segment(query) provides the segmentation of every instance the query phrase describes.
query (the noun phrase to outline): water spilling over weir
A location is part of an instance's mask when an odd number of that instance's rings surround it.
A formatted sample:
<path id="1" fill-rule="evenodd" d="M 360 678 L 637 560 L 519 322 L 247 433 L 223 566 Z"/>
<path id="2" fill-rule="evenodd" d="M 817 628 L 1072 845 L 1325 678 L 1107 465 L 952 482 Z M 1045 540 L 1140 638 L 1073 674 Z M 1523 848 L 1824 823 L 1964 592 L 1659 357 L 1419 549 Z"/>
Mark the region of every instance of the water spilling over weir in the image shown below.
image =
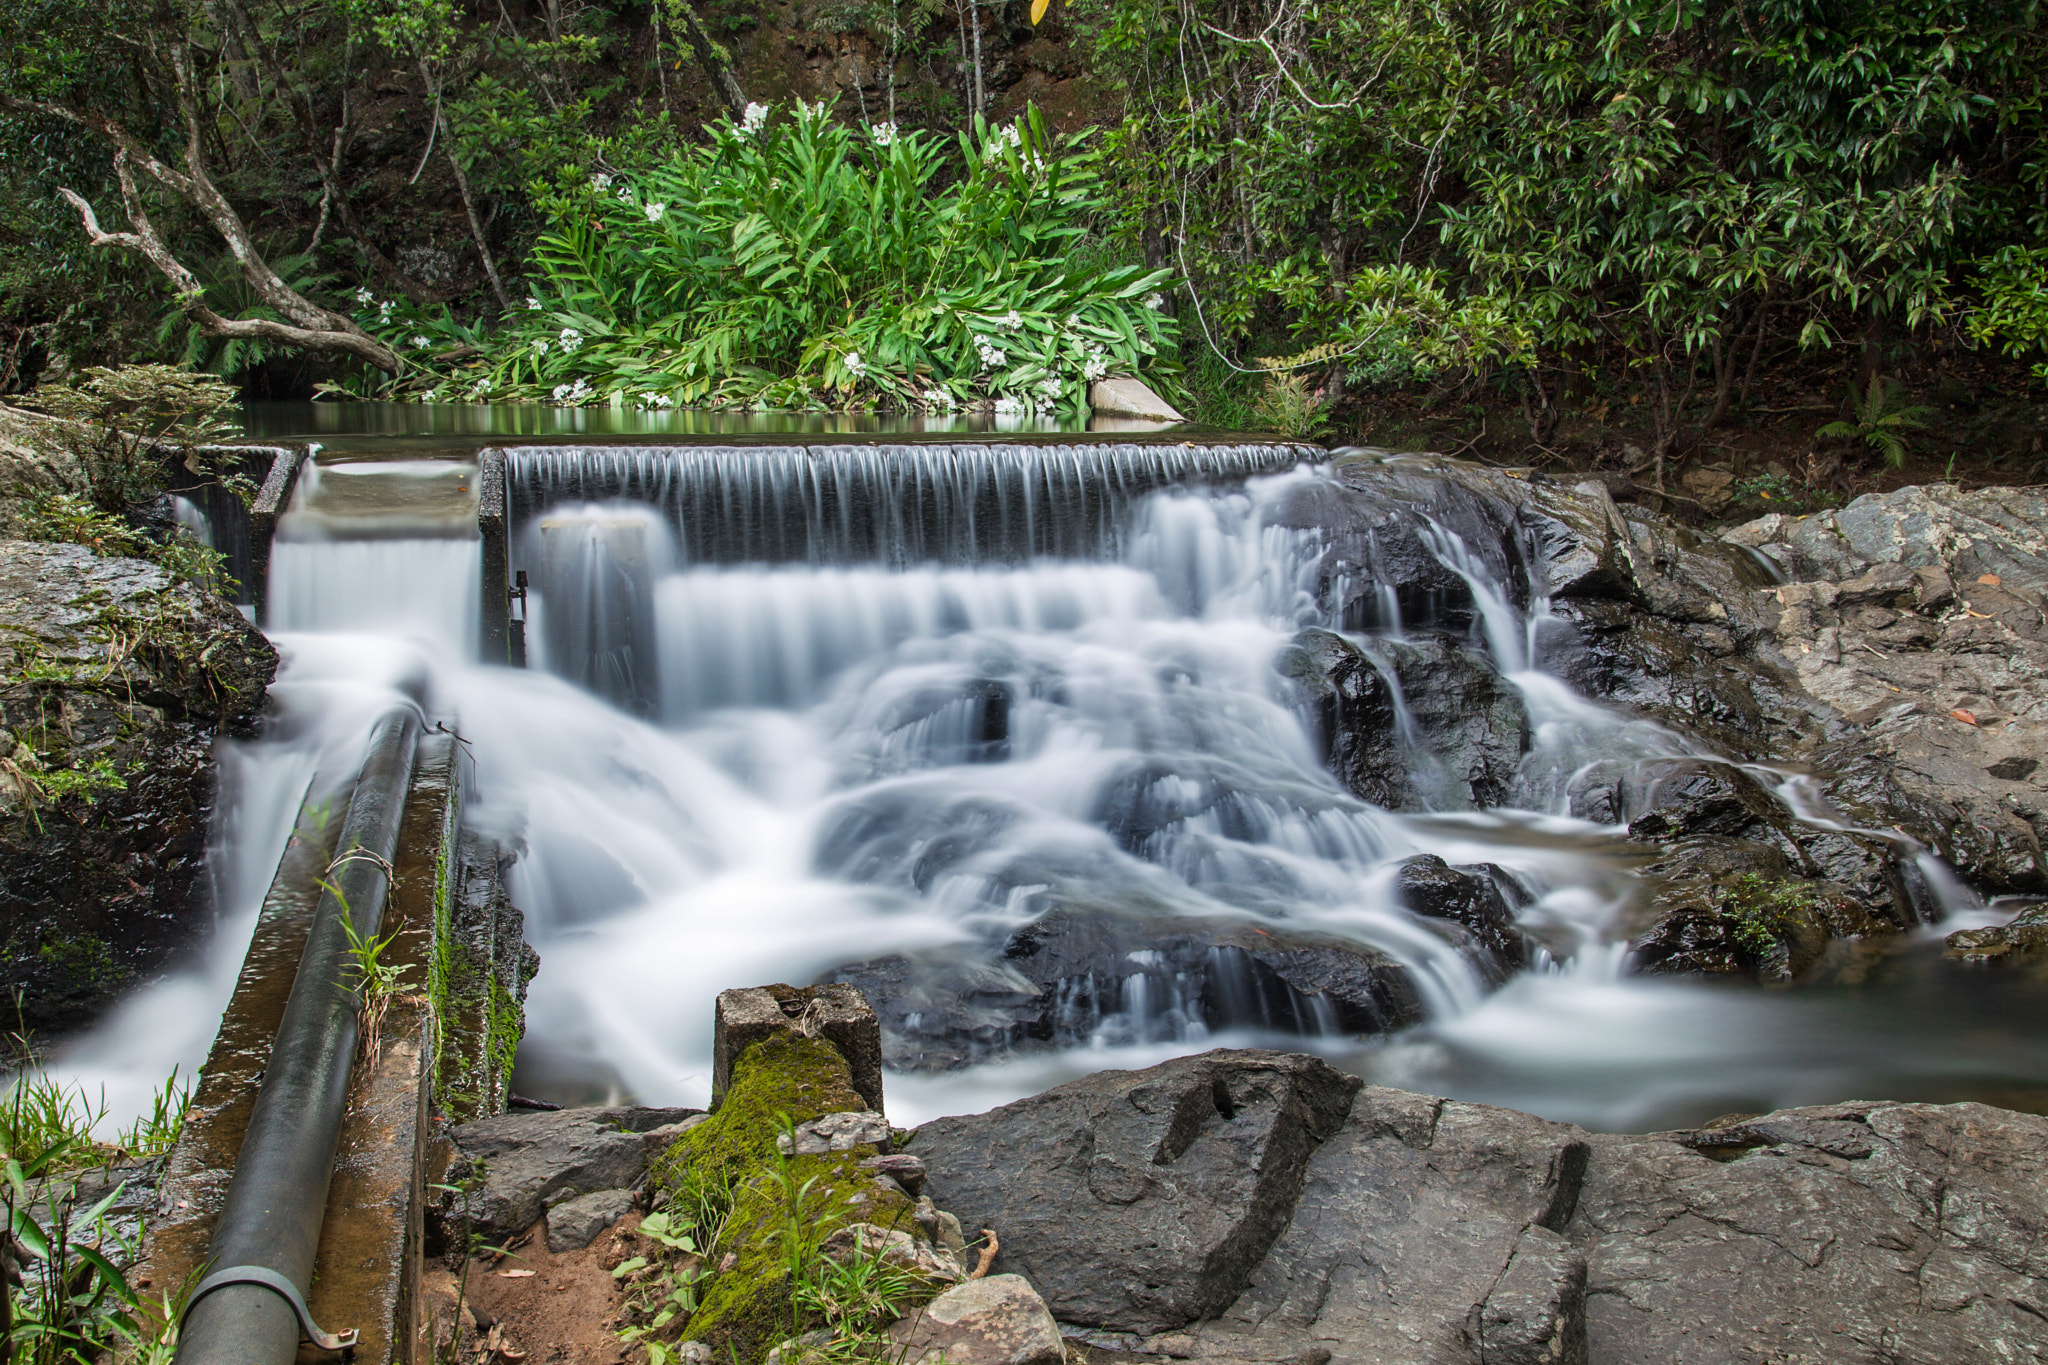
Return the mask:
<path id="1" fill-rule="evenodd" d="M 287 658 L 273 735 L 224 754 L 233 805 L 219 853 L 229 888 L 208 968 L 142 994 L 73 1056 L 81 1077 L 154 1082 L 193 1045 L 163 1037 L 162 1019 L 222 1001 L 285 829 L 272 817 L 384 707 L 405 696 L 459 727 L 473 772 L 466 820 L 516 853 L 507 882 L 544 964 L 532 987 L 518 1089 L 570 1102 L 629 1092 L 648 1102 L 703 1102 L 710 1082 L 708 1000 L 732 984 L 832 977 L 862 984 L 886 1021 L 898 1121 L 1001 1102 L 1071 1073 L 1246 1040 L 1314 1048 L 1377 1077 L 1612 1127 L 1839 1095 L 1870 1077 L 1942 1072 L 1941 1046 L 1821 1003 L 1628 978 L 1615 927 L 1639 887 L 1621 805 L 1703 751 L 1689 739 L 1587 701 L 1552 671 L 1548 585 L 1522 533 L 1479 516 L 1421 515 L 1415 537 L 1443 572 L 1426 592 L 1361 579 L 1329 572 L 1329 532 L 1301 513 L 1332 486 L 1312 451 L 1278 445 L 953 445 L 510 449 L 475 461 L 310 460 L 276 529 L 265 621 Z M 1330 770 L 1326 726 L 1300 689 L 1318 630 L 1344 638 L 1388 683 L 1415 813 L 1400 814 L 1349 791 Z M 1451 772 L 1414 717 L 1442 700 L 1401 690 L 1400 653 L 1430 647 L 1475 661 L 1528 736 L 1487 784 Z M 479 535 L 479 496 L 503 470 L 503 564 Z M 494 572 L 527 585 L 512 633 L 493 635 Z M 2048 1075 L 2032 1054 L 1989 1057 L 1987 1068 Z M 501 667 L 492 653 L 522 639 L 527 669 Z"/>

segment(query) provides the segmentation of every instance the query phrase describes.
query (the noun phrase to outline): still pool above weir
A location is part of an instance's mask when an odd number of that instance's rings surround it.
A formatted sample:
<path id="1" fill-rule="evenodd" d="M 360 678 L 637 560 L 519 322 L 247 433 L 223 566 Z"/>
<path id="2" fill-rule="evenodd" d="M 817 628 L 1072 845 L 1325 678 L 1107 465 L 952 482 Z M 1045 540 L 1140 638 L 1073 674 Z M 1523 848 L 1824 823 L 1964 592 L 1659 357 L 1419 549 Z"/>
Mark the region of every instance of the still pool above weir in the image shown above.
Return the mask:
<path id="1" fill-rule="evenodd" d="M 733 984 L 842 978 L 864 986 L 887 1026 L 895 1120 L 983 1109 L 1076 1074 L 1235 1043 L 1313 1050 L 1368 1078 L 1612 1129 L 1661 1128 L 1732 1112 L 1877 1095 L 2048 1108 L 2039 987 L 1992 987 L 1940 959 L 1938 925 L 1891 940 L 1850 973 L 1794 989 L 1712 986 L 1629 974 L 1621 927 L 1645 894 L 1643 849 L 1585 799 L 1601 783 L 1634 799 L 1712 756 L 1703 743 L 1579 694 L 1551 669 L 1563 629 L 1527 533 L 1447 496 L 1415 516 L 1449 587 L 1426 599 L 1334 572 L 1334 533 L 1304 514 L 1334 486 L 1320 451 L 1200 436 L 901 439 L 886 433 L 653 447 L 551 441 L 505 454 L 507 582 L 524 575 L 525 670 L 477 663 L 489 542 L 478 539 L 479 466 L 472 452 L 422 449 L 451 430 L 318 451 L 277 523 L 266 626 L 286 658 L 269 735 L 224 747 L 220 929 L 191 973 L 143 991 L 68 1054 L 74 1074 L 115 1101 L 204 1052 L 204 1039 L 160 1024 L 225 990 L 283 836 L 272 807 L 383 704 L 409 694 L 458 726 L 472 771 L 465 820 L 516 853 L 507 882 L 540 957 L 514 1089 L 541 1099 L 702 1103 L 709 1091 L 709 999 Z M 1443 699 L 1401 694 L 1388 723 L 1415 800 L 1389 810 L 1351 792 L 1325 765 L 1326 724 L 1298 691 L 1301 641 L 1331 631 L 1396 680 L 1403 657 L 1437 650 L 1522 729 L 1514 743 L 1451 753 L 1426 721 Z M 1491 885 L 1526 937 L 1525 964 L 1504 975 L 1455 924 L 1410 912 L 1397 889 L 1402 867 L 1430 855 Z M 1349 563 L 1370 563 L 1390 521 L 1358 527 Z"/>

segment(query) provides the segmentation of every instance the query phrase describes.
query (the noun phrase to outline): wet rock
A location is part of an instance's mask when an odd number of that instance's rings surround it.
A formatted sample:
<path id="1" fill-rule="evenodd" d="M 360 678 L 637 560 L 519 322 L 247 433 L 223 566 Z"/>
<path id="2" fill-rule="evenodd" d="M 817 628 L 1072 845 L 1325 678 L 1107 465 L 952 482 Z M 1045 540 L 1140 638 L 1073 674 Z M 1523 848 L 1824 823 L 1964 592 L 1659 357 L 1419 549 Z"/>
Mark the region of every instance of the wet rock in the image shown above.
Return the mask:
<path id="1" fill-rule="evenodd" d="M 997 1273 L 950 1288 L 921 1310 L 890 1325 L 888 1334 L 901 1348 L 900 1365 L 921 1365 L 927 1361 L 944 1361 L 948 1365 L 1062 1365 L 1066 1358 L 1064 1342 L 1051 1310 L 1022 1275 Z"/>
<path id="2" fill-rule="evenodd" d="M 1958 931 L 1945 938 L 1945 955 L 1971 963 L 2028 964 L 2048 964 L 2048 903 L 2036 903 L 2022 910 L 2005 925 Z"/>
<path id="3" fill-rule="evenodd" d="M 1138 914 L 1114 906 L 1057 909 L 1012 934 L 996 951 L 949 950 L 848 965 L 829 974 L 833 980 L 857 987 L 876 1003 L 888 1065 L 905 1069 L 940 1070 L 965 1065 L 998 1051 L 1034 1044 L 1071 1045 L 1099 1036 L 1139 1040 L 1188 1037 L 1200 1029 L 1252 1026 L 1310 1035 L 1380 1033 L 1420 1019 L 1421 1000 L 1406 970 L 1385 953 L 1347 940 L 1291 929 L 1284 922 L 1255 918 L 1200 918 L 1169 913 Z"/>
<path id="4" fill-rule="evenodd" d="M 1519 696 L 1483 659 L 1434 633 L 1372 641 L 1368 649 L 1326 630 L 1303 631 L 1277 666 L 1295 681 L 1303 704 L 1311 713 L 1327 765 L 1352 792 L 1373 803 L 1393 810 L 1472 809 L 1504 804 L 1527 743 L 1527 713 Z"/>
<path id="5" fill-rule="evenodd" d="M 2006 1344 L 2040 1339 L 2035 1305 L 2048 1283 L 2037 1247 L 2048 1216 L 2042 1193 L 2048 1169 L 2048 1121 L 1972 1104 L 1942 1106 L 1863 1103 L 1790 1110 L 1744 1122 L 1732 1131 L 1755 1144 L 1739 1154 L 1701 1151 L 1694 1135 L 1593 1138 L 1594 1156 L 1568 1237 L 1588 1249 L 1588 1332 L 1595 1360 L 1728 1359 L 1924 1360 L 1969 1364 L 2014 1359 Z"/>
<path id="6" fill-rule="evenodd" d="M 546 1243 L 550 1252 L 556 1254 L 585 1247 L 632 1209 L 634 1198 L 632 1191 L 624 1189 L 607 1189 L 574 1196 L 549 1205 L 546 1211 Z"/>
<path id="7" fill-rule="evenodd" d="M 1395 872 L 1395 891 L 1402 905 L 1412 914 L 1457 925 L 1463 932 L 1475 958 L 1489 967 L 1497 981 L 1528 964 L 1527 946 L 1501 887 L 1507 877 L 1494 867 L 1453 868 L 1435 855 L 1422 855 L 1403 861 Z"/>
<path id="8" fill-rule="evenodd" d="M 851 1150 L 862 1145 L 886 1148 L 890 1141 L 889 1125 L 881 1114 L 869 1111 L 833 1113 L 796 1125 L 789 1133 L 777 1135 L 776 1146 L 783 1154 L 808 1156 Z"/>
<path id="9" fill-rule="evenodd" d="M 202 882 L 208 826 L 215 798 L 214 737 L 253 728 L 277 659 L 267 641 L 223 598 L 171 580 L 144 561 L 101 557 L 80 546 L 0 540 L 0 628 L 11 652 L 0 666 L 0 911 L 0 990 L 20 993 L 22 1021 L 33 1029 L 59 1031 L 84 1025 L 113 998 L 153 972 L 211 922 Z"/>
<path id="10" fill-rule="evenodd" d="M 1312 1155 L 1294 1217 L 1237 1298 L 1212 1320 L 1132 1344 L 1176 1355 L 1259 1361 L 1299 1360 L 1319 1348 L 1341 1361 L 1404 1365 L 1417 1361 L 1585 1361 L 1586 1253 L 1563 1235 L 1580 1197 L 1590 1150 L 1586 1133 L 1521 1114 L 1373 1087 L 1360 1091 L 1345 1122 Z"/>
<path id="11" fill-rule="evenodd" d="M 997 1228 L 1001 1245 L 995 1268 L 1025 1274 L 1062 1321 L 1126 1331 L 1160 1332 L 1214 1315 L 1233 1302 L 1294 1213 L 1311 1156 L 1341 1125 L 1359 1083 L 1312 1058 L 1257 1051 L 1218 1051 L 1137 1072 L 1103 1072 L 982 1115 L 937 1120 L 921 1126 L 908 1148 L 926 1162 L 930 1195 L 972 1227 Z"/>
<path id="12" fill-rule="evenodd" d="M 640 1183 L 652 1158 L 677 1137 L 678 1126 L 702 1119 L 700 1110 L 625 1107 L 547 1112 L 517 1111 L 448 1129 L 456 1154 L 442 1183 L 453 1188 L 443 1193 L 431 1213 L 436 1245 L 460 1249 L 468 1238 L 482 1236 L 485 1245 L 499 1245 L 533 1225 L 547 1209 L 553 1227 L 554 1207 L 585 1195 L 630 1189 Z M 564 1216 L 585 1219 L 588 1215 L 579 1212 Z"/>
<path id="13" fill-rule="evenodd" d="M 85 467 L 75 447 L 83 439 L 73 423 L 0 405 L 0 537 L 22 534 L 30 500 L 55 494 L 84 495 L 89 487 Z"/>

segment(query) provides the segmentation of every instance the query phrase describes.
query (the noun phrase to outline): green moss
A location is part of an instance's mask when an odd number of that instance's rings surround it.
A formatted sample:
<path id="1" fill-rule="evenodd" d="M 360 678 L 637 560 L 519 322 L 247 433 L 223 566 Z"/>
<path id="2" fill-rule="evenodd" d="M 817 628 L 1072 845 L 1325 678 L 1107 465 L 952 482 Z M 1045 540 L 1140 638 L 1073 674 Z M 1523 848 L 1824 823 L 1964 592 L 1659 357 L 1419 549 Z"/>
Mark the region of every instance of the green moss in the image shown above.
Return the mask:
<path id="1" fill-rule="evenodd" d="M 486 1029 L 486 1058 L 493 1075 L 509 1077 L 523 1036 L 525 1019 L 523 1008 L 499 976 L 495 972 L 490 976 Z"/>
<path id="2" fill-rule="evenodd" d="M 1814 889 L 1803 883 L 1770 879 L 1755 873 L 1745 873 L 1721 888 L 1721 902 L 1718 912 L 1736 945 L 1753 957 L 1762 958 L 1779 949 L 1802 921 L 1815 919 L 1820 907 L 1820 897 Z"/>
<path id="3" fill-rule="evenodd" d="M 44 940 L 37 948 L 38 958 L 58 969 L 78 984 L 101 990 L 114 988 L 124 983 L 129 975 L 119 964 L 110 944 L 90 934 Z"/>
<path id="4" fill-rule="evenodd" d="M 778 1343 L 816 1326 L 797 1305 L 796 1282 L 818 1262 L 818 1247 L 834 1230 L 858 1221 L 903 1230 L 922 1239 L 911 1200 L 880 1185 L 858 1163 L 876 1152 L 870 1145 L 820 1156 L 782 1157 L 775 1141 L 788 1128 L 830 1113 L 862 1110 L 867 1106 L 853 1087 L 849 1067 L 829 1042 L 779 1033 L 745 1050 L 734 1062 L 732 1082 L 717 1113 L 684 1134 L 654 1165 L 658 1204 L 689 1212 L 699 1220 L 697 1236 L 712 1271 L 683 1335 L 707 1342 L 722 1361 L 757 1362 Z"/>

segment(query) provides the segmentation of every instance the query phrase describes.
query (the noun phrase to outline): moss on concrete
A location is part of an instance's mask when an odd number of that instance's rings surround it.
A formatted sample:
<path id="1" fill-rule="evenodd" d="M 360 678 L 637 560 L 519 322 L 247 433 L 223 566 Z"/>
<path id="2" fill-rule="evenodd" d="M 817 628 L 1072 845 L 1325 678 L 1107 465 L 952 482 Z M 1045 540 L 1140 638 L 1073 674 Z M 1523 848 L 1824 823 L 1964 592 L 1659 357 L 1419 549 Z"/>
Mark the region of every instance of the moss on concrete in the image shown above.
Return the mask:
<path id="1" fill-rule="evenodd" d="M 829 1043 L 788 1032 L 749 1046 L 734 1062 L 732 1083 L 715 1115 L 683 1134 L 654 1164 L 656 1204 L 719 1220 L 715 1229 L 699 1225 L 710 1275 L 680 1335 L 708 1343 L 718 1360 L 753 1365 L 779 1343 L 822 1324 L 807 1320 L 796 1295 L 797 1281 L 819 1263 L 819 1247 L 833 1231 L 857 1222 L 892 1228 L 926 1241 L 911 1200 L 858 1166 L 877 1151 L 872 1145 L 818 1156 L 785 1157 L 777 1150 L 776 1138 L 794 1126 L 829 1114 L 865 1109 L 846 1062 Z"/>

